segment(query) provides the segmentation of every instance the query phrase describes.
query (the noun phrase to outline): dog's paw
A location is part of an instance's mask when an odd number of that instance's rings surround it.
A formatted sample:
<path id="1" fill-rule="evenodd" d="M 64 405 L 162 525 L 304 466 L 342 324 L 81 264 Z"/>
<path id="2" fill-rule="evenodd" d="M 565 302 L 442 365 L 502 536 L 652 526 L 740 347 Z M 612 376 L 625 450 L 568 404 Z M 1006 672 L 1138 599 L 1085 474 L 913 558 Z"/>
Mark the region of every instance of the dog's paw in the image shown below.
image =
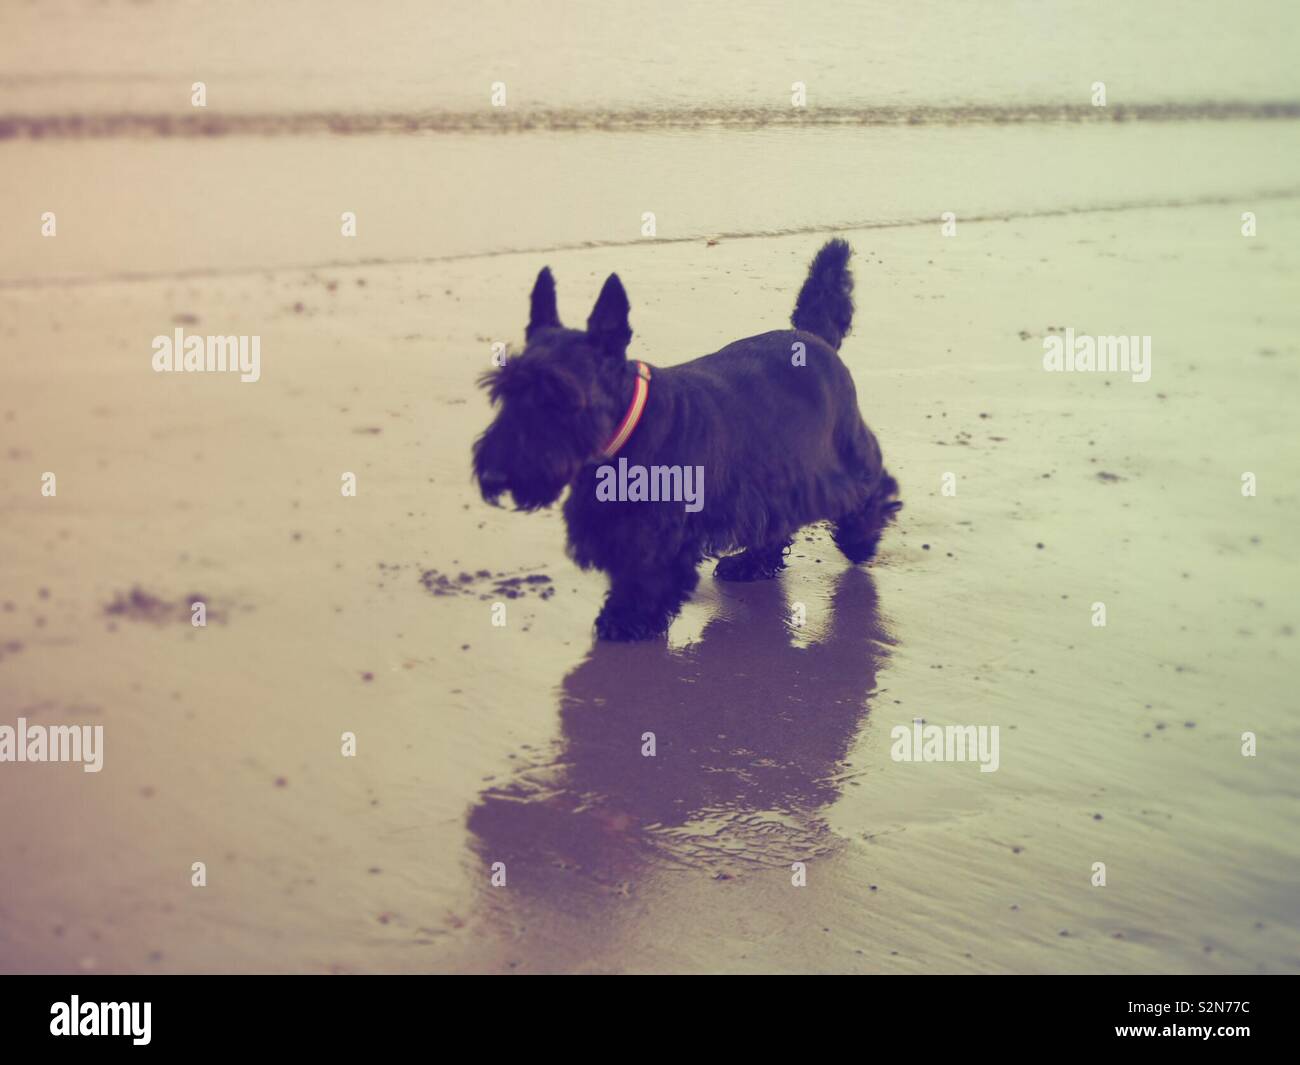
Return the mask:
<path id="1" fill-rule="evenodd" d="M 776 578 L 786 566 L 781 552 L 760 554 L 747 551 L 740 554 L 725 557 L 719 560 L 714 572 L 715 579 L 736 582 L 749 582 Z"/>
<path id="2" fill-rule="evenodd" d="M 598 638 L 605 641 L 626 642 L 648 640 L 663 636 L 667 632 L 668 621 L 641 615 L 621 614 L 603 610 L 595 622 L 595 631 Z"/>

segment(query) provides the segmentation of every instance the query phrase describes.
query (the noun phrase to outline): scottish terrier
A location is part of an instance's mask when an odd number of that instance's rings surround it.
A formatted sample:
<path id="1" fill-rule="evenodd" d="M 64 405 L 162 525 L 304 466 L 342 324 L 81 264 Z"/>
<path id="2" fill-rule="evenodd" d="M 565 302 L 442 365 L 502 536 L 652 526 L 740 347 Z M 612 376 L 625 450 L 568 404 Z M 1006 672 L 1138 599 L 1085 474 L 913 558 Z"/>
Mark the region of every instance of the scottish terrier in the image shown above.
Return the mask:
<path id="1" fill-rule="evenodd" d="M 749 581 L 776 577 L 796 531 L 812 522 L 829 520 L 839 549 L 854 564 L 872 559 L 882 531 L 899 508 L 898 485 L 883 467 L 880 447 L 859 412 L 854 381 L 837 352 L 851 325 L 853 307 L 849 244 L 835 238 L 815 256 L 791 317 L 793 330 L 771 331 L 732 343 L 712 354 L 666 368 L 628 360 L 630 303 L 616 273 L 607 278 L 584 330 L 566 329 L 558 317 L 555 284 L 549 268 L 541 269 L 533 289 L 524 351 L 480 379 L 500 413 L 473 446 L 473 471 L 484 499 L 491 504 L 508 492 L 519 510 L 530 511 L 551 505 L 569 488 L 563 508 L 570 556 L 580 567 L 608 573 L 611 586 L 595 624 L 599 638 L 638 641 L 663 634 L 698 584 L 697 566 L 707 557 L 721 557 L 714 572 L 718 580 Z M 683 492 L 696 491 L 695 507 Z"/>

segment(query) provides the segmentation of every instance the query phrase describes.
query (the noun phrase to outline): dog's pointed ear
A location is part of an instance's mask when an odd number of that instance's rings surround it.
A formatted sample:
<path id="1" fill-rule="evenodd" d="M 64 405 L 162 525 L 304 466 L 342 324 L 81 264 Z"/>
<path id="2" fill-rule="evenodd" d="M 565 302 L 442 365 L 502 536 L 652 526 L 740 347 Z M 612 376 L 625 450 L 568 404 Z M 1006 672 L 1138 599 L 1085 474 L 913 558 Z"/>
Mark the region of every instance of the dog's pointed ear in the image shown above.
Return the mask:
<path id="1" fill-rule="evenodd" d="M 632 335 L 629 320 L 630 305 L 622 284 L 617 274 L 611 274 L 606 281 L 588 320 L 587 332 L 603 351 L 612 356 L 623 358 Z"/>
<path id="2" fill-rule="evenodd" d="M 558 314 L 555 283 L 549 267 L 545 267 L 539 272 L 531 294 L 530 309 L 530 318 L 525 337 L 529 341 L 537 331 L 544 328 L 559 328 L 561 324 Z"/>

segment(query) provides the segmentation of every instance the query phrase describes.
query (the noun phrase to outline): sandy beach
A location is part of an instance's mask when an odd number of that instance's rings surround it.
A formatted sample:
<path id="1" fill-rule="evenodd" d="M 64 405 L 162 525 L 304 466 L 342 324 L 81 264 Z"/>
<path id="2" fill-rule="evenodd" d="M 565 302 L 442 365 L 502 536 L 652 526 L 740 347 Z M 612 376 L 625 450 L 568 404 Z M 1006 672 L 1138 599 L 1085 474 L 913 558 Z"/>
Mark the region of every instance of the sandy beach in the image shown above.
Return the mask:
<path id="1" fill-rule="evenodd" d="M 855 234 L 862 315 L 844 354 L 906 494 L 905 513 L 870 570 L 847 568 L 823 531 L 812 530 L 778 585 L 703 587 L 663 646 L 594 646 L 589 627 L 604 586 L 564 560 L 559 519 L 485 509 L 467 479 L 468 444 L 488 415 L 472 381 L 489 356 L 480 331 L 511 336 L 519 311 L 496 294 L 525 291 L 534 259 L 506 257 L 453 265 L 4 292 L 5 348 L 44 353 L 7 366 L 5 495 L 4 718 L 103 723 L 105 768 L 5 766 L 6 970 L 215 971 L 1294 971 L 1296 727 L 1289 717 L 1297 580 L 1288 538 L 1297 511 L 1290 413 L 1276 401 L 1295 387 L 1298 313 L 1282 296 L 1298 255 L 1283 239 L 1243 241 L 1222 209 L 1199 208 L 969 226 L 951 242 L 922 226 Z M 583 298 L 608 268 L 627 278 L 644 353 L 690 355 L 787 312 L 776 278 L 797 280 L 808 238 L 554 254 L 550 265 Z M 183 313 L 213 324 L 234 311 L 265 321 L 263 379 L 256 385 L 146 373 L 141 326 Z M 1119 322 L 1139 300 L 1158 345 L 1147 385 L 1041 372 L 1041 335 L 1049 325 Z M 890 762 L 888 730 L 913 718 L 1002 725 L 1001 770 Z M 671 738 L 672 756 L 647 776 L 634 739 L 648 728 Z M 504 598 L 497 576 L 546 575 L 554 595 Z M 181 606 L 179 611 L 105 610 L 133 589 Z M 188 624 L 191 595 L 208 601 L 217 619 L 202 630 Z M 1290 201 L 1269 211 L 1279 230 L 1295 232 L 1300 210 Z M 490 862 L 507 861 L 510 889 L 489 886 Z M 806 630 L 784 624 L 791 602 L 808 605 Z M 790 886 L 791 861 L 810 863 L 808 888 Z M 493 628 L 488 602 L 507 601 L 510 624 Z M 43 470 L 58 471 L 59 496 L 39 496 Z M 209 887 L 189 886 L 194 860 L 208 862 Z M 358 496 L 340 497 L 340 471 L 358 474 Z M 1260 496 L 1240 496 L 1241 471 L 1257 473 Z M 342 732 L 357 733 L 359 757 L 340 758 Z M 1245 730 L 1261 737 L 1258 758 L 1240 755 Z M 1109 885 L 1090 887 L 1092 862 L 1107 862 Z M 1106 282 L 1060 298 L 1092 270 Z M 1091 625 L 1092 602 L 1108 603 L 1107 627 Z"/>
<path id="2" fill-rule="evenodd" d="M 0 971 L 11 973 L 1294 973 L 1300 971 L 1296 670 L 1297 385 L 1300 381 L 1300 128 L 1293 119 L 965 127 L 113 139 L 70 136 L 0 140 L 0 416 L 0 725 L 103 725 L 103 766 L 0 763 Z M 663 643 L 597 644 L 591 626 L 606 584 L 565 559 L 562 517 L 488 508 L 470 481 L 470 445 L 492 416 L 477 382 L 499 342 L 520 347 L 530 285 L 543 264 L 555 271 L 564 319 L 583 321 L 606 274 L 617 270 L 632 300 L 633 357 L 671 366 L 786 322 L 809 258 L 830 234 L 853 244 L 858 314 L 842 352 L 905 503 L 872 566 L 849 567 L 822 526 L 806 529 L 779 581 L 722 586 L 708 575 Z M 153 372 L 151 339 L 175 331 L 260 336 L 260 377 Z M 999 726 L 999 769 L 893 760 L 890 730 L 916 722 Z M 1151 377 L 1043 370 L 1044 338 L 1074 333 L 1151 337 Z M 340 211 L 359 215 L 357 241 L 339 239 Z M 639 236 L 642 211 L 658 211 L 661 239 Z M 44 210 L 58 213 L 58 238 L 40 237 Z M 6 110 L 33 112 L 30 86 Z"/>

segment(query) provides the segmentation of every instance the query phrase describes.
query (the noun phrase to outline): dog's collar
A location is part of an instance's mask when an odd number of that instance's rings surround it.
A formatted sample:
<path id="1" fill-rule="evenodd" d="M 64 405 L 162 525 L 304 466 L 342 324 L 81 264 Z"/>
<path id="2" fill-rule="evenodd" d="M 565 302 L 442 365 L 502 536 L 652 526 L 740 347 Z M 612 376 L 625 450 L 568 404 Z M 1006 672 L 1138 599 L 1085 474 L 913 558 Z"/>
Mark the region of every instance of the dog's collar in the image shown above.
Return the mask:
<path id="1" fill-rule="evenodd" d="M 635 429 L 644 411 L 647 402 L 651 375 L 650 368 L 642 362 L 636 361 L 637 373 L 634 392 L 630 405 L 616 432 L 599 453 L 605 458 L 612 458 L 626 442 Z"/>

